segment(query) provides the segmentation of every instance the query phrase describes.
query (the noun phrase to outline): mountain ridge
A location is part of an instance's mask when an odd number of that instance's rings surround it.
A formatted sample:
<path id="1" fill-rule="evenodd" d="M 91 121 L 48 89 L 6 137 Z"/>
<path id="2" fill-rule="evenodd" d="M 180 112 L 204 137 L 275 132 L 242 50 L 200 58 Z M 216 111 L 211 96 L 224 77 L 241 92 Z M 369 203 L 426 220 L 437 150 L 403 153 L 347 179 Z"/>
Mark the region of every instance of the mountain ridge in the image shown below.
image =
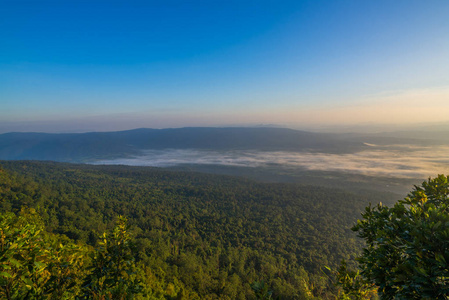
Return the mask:
<path id="1" fill-rule="evenodd" d="M 78 162 L 115 157 L 125 157 L 139 154 L 142 150 L 155 149 L 159 150 L 168 149 L 199 149 L 222 150 L 243 150 L 280 151 L 314 151 L 334 153 L 343 153 L 361 149 L 365 146 L 359 141 L 353 141 L 343 140 L 334 134 L 316 133 L 285 128 L 261 127 L 185 127 L 163 129 L 141 128 L 123 131 L 76 133 L 51 133 L 15 132 L 0 134 L 0 159 L 11 160 L 27 159 Z"/>

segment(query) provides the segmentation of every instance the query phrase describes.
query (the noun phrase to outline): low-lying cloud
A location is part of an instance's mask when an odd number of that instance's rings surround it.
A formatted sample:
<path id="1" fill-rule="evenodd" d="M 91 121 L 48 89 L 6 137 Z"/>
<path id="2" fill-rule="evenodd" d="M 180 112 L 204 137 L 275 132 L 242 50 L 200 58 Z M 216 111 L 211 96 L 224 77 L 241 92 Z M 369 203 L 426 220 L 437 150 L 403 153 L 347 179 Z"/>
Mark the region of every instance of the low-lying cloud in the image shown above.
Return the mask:
<path id="1" fill-rule="evenodd" d="M 371 145 L 370 150 L 349 154 L 305 153 L 279 151 L 273 152 L 247 150 L 231 151 L 216 151 L 189 149 L 147 150 L 140 156 L 109 160 L 96 161 L 95 164 L 119 164 L 137 166 L 169 167 L 190 164 L 218 165 L 244 167 L 276 167 L 288 169 L 299 169 L 323 171 L 334 171 L 376 176 L 384 176 L 402 178 L 422 178 L 445 173 L 449 173 L 449 146 L 429 147 L 405 146 L 401 145 L 381 146 Z"/>

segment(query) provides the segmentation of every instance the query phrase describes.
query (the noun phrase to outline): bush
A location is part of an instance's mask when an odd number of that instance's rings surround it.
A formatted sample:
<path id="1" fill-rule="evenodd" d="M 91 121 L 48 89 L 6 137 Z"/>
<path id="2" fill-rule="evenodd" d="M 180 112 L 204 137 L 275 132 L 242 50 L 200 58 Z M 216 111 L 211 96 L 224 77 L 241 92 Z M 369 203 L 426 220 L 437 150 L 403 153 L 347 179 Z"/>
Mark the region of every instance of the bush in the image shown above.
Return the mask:
<path id="1" fill-rule="evenodd" d="M 379 295 L 383 299 L 446 299 L 449 295 L 449 192 L 448 177 L 440 175 L 436 178 L 430 179 L 419 187 L 415 186 L 415 190 L 410 193 L 406 199 L 397 202 L 392 208 L 380 204 L 375 207 L 368 206 L 362 215 L 364 219 L 359 221 L 352 229 L 367 243 L 359 260 L 362 275 L 377 286 Z"/>

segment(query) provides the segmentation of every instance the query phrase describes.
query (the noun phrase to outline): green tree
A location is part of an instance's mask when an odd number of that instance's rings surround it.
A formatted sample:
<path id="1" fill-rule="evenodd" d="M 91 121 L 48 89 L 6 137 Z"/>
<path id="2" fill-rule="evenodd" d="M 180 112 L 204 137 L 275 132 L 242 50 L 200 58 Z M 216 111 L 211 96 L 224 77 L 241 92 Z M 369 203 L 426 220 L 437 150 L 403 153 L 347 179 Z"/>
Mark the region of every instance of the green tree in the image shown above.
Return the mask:
<path id="1" fill-rule="evenodd" d="M 115 228 L 108 234 L 104 232 L 99 243 L 100 247 L 92 253 L 92 265 L 89 270 L 89 274 L 85 278 L 84 283 L 85 297 L 89 299 L 130 299 L 141 290 L 141 286 L 135 276 L 135 269 L 133 248 L 134 249 L 128 229 L 127 219 L 119 215 Z"/>
<path id="2" fill-rule="evenodd" d="M 42 221 L 33 209 L 23 209 L 18 217 L 12 213 L 0 214 L 0 298 L 5 299 L 73 299 L 77 291 L 77 286 L 83 274 L 82 268 L 86 251 L 84 247 L 73 244 L 69 240 L 46 233 Z"/>
<path id="3" fill-rule="evenodd" d="M 363 276 L 370 281 L 378 286 L 378 292 L 381 299 L 447 299 L 449 295 L 449 193 L 448 177 L 440 175 L 423 183 L 421 187 L 415 186 L 414 190 L 403 200 L 399 201 L 391 208 L 380 204 L 375 207 L 368 206 L 362 215 L 364 219 L 357 222 L 353 229 L 367 243 L 359 262 Z"/>
<path id="4" fill-rule="evenodd" d="M 272 293 L 273 293 L 270 289 L 269 285 L 267 284 L 262 280 L 261 281 L 255 282 L 251 285 L 251 287 L 255 293 L 257 299 L 273 299 L 272 297 Z"/>
<path id="5" fill-rule="evenodd" d="M 357 300 L 378 299 L 377 294 L 377 289 L 375 285 L 367 281 L 361 274 L 360 270 L 348 270 L 347 264 L 344 259 L 337 271 L 334 271 L 328 267 L 324 268 L 331 272 L 331 274 L 335 281 L 335 284 L 338 288 L 337 295 L 337 299 L 342 300 Z"/>

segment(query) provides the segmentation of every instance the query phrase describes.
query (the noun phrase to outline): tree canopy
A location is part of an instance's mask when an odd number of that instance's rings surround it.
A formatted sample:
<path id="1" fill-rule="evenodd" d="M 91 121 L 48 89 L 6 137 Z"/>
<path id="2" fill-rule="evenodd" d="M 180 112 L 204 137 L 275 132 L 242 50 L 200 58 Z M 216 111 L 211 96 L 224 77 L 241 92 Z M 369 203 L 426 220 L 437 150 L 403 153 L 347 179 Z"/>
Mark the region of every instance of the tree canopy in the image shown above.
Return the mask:
<path id="1" fill-rule="evenodd" d="M 362 245 L 350 228 L 369 201 L 379 201 L 380 197 L 366 198 L 334 189 L 293 184 L 277 184 L 261 183 L 234 177 L 209 175 L 187 172 L 173 172 L 152 168 L 117 166 L 96 166 L 54 163 L 1 161 L 4 172 L 0 172 L 0 212 L 20 214 L 21 207 L 34 208 L 42 219 L 45 231 L 67 237 L 73 242 L 99 250 L 83 256 L 83 272 L 97 275 L 87 281 L 99 283 L 95 286 L 88 286 L 83 274 L 76 285 L 93 295 L 101 295 L 139 288 L 137 293 L 153 298 L 183 297 L 187 299 L 254 299 L 257 292 L 281 299 L 300 299 L 325 298 L 336 290 L 324 276 L 322 266 L 337 267 L 341 259 L 346 259 L 352 267 Z M 127 232 L 133 237 L 129 245 L 134 249 L 116 262 L 109 259 L 118 248 L 113 244 L 123 238 L 113 231 L 113 224 L 119 214 L 129 219 Z M 127 286 L 116 285 L 105 279 L 119 275 L 111 271 L 122 262 L 132 267 L 120 273 L 125 276 Z M 108 243 L 104 244 L 103 232 L 107 232 Z"/>
<path id="2" fill-rule="evenodd" d="M 392 208 L 381 204 L 374 207 L 369 206 L 362 215 L 364 220 L 359 220 L 353 229 L 367 243 L 359 260 L 362 275 L 369 281 L 378 286 L 379 296 L 383 299 L 447 299 L 449 295 L 449 200 L 449 176 L 440 175 L 419 185 L 403 200 L 398 201 Z"/>

